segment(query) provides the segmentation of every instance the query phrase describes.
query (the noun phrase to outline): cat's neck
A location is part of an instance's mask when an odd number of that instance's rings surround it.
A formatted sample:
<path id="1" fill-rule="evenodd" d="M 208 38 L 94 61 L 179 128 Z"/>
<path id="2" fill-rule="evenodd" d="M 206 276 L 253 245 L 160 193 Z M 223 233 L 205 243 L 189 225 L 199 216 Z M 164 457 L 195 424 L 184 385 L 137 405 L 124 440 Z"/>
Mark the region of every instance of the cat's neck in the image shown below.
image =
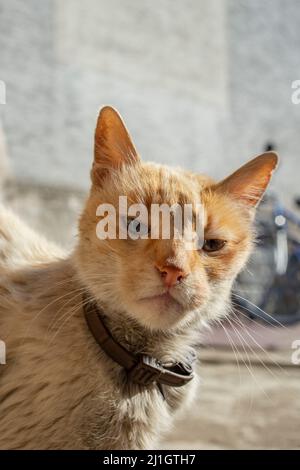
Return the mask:
<path id="1" fill-rule="evenodd" d="M 196 314 L 190 319 L 189 323 L 167 330 L 154 330 L 140 324 L 135 320 L 125 311 L 121 307 L 118 311 L 114 309 L 100 300 L 95 299 L 89 294 L 90 299 L 97 304 L 102 322 L 115 340 L 129 351 L 135 354 L 142 354 L 151 355 L 166 363 L 179 361 L 183 362 L 188 355 L 191 348 L 193 348 L 199 341 L 197 334 L 199 330 L 199 322 Z"/>

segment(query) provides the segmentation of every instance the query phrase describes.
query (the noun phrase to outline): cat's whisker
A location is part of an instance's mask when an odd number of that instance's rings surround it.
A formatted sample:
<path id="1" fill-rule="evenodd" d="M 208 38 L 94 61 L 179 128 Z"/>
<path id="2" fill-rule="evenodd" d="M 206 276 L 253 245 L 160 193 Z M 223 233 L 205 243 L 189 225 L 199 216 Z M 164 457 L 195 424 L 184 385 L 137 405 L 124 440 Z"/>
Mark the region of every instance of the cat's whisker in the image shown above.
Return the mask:
<path id="1" fill-rule="evenodd" d="M 50 347 L 59 333 L 67 322 L 77 313 L 77 311 L 81 309 L 83 305 L 87 304 L 88 303 L 90 299 L 86 300 L 88 301 L 81 302 L 76 305 L 71 309 L 69 310 L 64 314 L 62 316 L 60 319 L 61 323 L 60 325 L 48 342 L 48 346 Z"/>
<path id="2" fill-rule="evenodd" d="M 86 288 L 84 286 L 80 286 L 82 287 L 76 289 L 70 290 L 67 293 L 60 296 L 56 297 L 50 302 L 47 304 L 39 311 L 37 313 L 29 322 L 28 330 L 29 329 L 30 329 L 33 322 L 35 322 L 42 313 L 54 304 L 59 302 L 63 299 L 68 296 L 70 296 L 70 300 L 72 300 L 72 294 L 77 291 L 82 290 L 82 292 L 86 292 Z M 52 290 L 59 286 L 63 286 L 64 284 L 73 283 L 74 283 L 74 279 L 67 279 L 66 281 L 58 282 L 53 284 L 51 287 Z M 90 275 L 87 275 L 86 278 L 87 281 L 95 281 L 99 280 L 99 277 L 95 275 L 94 276 Z M 25 338 L 26 338 L 28 331 L 26 330 L 25 334 Z"/>
<path id="3" fill-rule="evenodd" d="M 70 299 L 63 303 L 59 310 L 56 313 L 51 323 L 50 321 L 46 332 L 46 334 L 47 334 L 52 331 L 55 327 L 57 322 L 57 320 L 61 311 L 64 310 L 69 303 L 75 301 L 73 300 L 81 296 L 81 298 L 86 291 L 86 289 L 82 287 L 77 289 L 76 289 L 71 292 L 72 296 L 71 295 Z M 83 302 L 81 302 L 82 304 L 83 306 Z"/>
<path id="4" fill-rule="evenodd" d="M 276 377 L 272 371 L 267 367 L 265 365 L 263 362 L 247 342 L 241 332 L 237 330 L 233 324 L 232 324 L 230 319 L 229 318 L 229 323 L 230 323 L 237 337 L 240 339 L 241 345 L 249 363 L 250 365 L 251 363 L 251 374 L 253 378 L 255 381 L 256 385 L 258 385 L 260 389 L 269 400 L 271 398 L 266 392 L 259 384 L 252 370 L 253 369 L 252 364 L 250 357 L 246 348 L 246 346 L 250 349 L 251 353 L 252 353 L 256 356 L 258 360 L 265 369 L 267 371 L 275 378 L 277 378 Z"/>
<path id="5" fill-rule="evenodd" d="M 228 340 L 235 357 L 235 360 L 237 364 L 239 374 L 239 378 L 241 382 L 241 374 L 239 360 L 238 355 L 238 351 L 231 337 L 229 332 L 226 329 L 222 322 L 223 321 L 217 320 L 217 322 L 222 328 Z"/>
<path id="6" fill-rule="evenodd" d="M 239 328 L 242 327 L 242 331 L 246 333 L 259 349 L 261 351 L 266 355 L 272 364 L 286 374 L 286 372 L 279 363 L 276 362 L 270 355 L 266 349 L 262 347 L 249 331 L 248 328 L 245 328 L 241 321 L 236 318 L 231 318 L 231 319 Z M 254 351 L 248 343 L 248 347 L 251 348 L 252 352 L 259 358 L 259 357 Z M 272 371 L 268 368 L 271 373 L 275 376 Z"/>
<path id="7" fill-rule="evenodd" d="M 244 339 L 236 329 L 233 324 L 232 326 L 231 324 L 233 330 L 238 338 L 240 339 L 241 345 L 245 355 L 247 359 L 247 363 L 246 360 L 244 361 L 245 367 L 246 367 L 255 383 L 267 398 L 270 398 L 266 392 L 260 385 L 253 371 L 253 369 L 251 359 L 245 346 Z M 229 318 L 229 323 L 231 323 Z"/>
<path id="8" fill-rule="evenodd" d="M 238 294 L 234 293 L 232 294 L 236 296 L 236 297 L 248 303 L 249 303 L 256 308 L 262 313 L 268 317 L 273 321 L 279 326 L 284 328 L 287 329 L 285 325 L 284 325 L 274 317 L 269 314 L 256 305 L 252 302 L 244 298 Z"/>
<path id="9" fill-rule="evenodd" d="M 56 297 L 50 302 L 47 304 L 40 310 L 37 313 L 29 322 L 29 324 L 27 329 L 25 332 L 25 339 L 28 332 L 29 334 L 29 330 L 31 327 L 33 322 L 35 322 L 42 313 L 46 311 L 49 307 L 54 305 L 54 304 L 58 302 L 64 298 L 68 296 L 72 296 L 72 291 L 68 291 L 68 292 L 60 296 Z"/>
<path id="10" fill-rule="evenodd" d="M 224 326 L 221 321 L 220 324 L 222 327 L 225 333 L 230 345 L 233 352 L 234 352 L 235 358 L 238 368 L 239 378 L 239 382 L 241 386 L 241 373 L 239 351 L 237 347 L 236 345 L 235 347 L 234 341 L 231 336 L 229 332 L 230 331 L 227 331 L 225 326 Z M 250 399 L 248 412 L 250 413 L 251 410 L 253 405 L 253 392 L 251 395 L 251 399 Z M 242 362 L 248 371 L 247 363 L 246 365 L 246 363 L 243 357 L 241 358 Z"/>
<path id="11" fill-rule="evenodd" d="M 262 326 L 263 329 L 267 329 L 268 327 L 258 322 L 253 319 L 253 321 L 249 319 L 249 317 L 244 313 L 236 310 L 236 306 L 233 301 L 232 306 L 231 316 L 232 316 L 237 319 L 240 323 L 240 325 L 247 328 L 258 336 L 258 337 L 263 338 L 263 335 L 261 331 L 256 331 L 253 326 L 257 325 Z M 247 319 L 248 321 L 243 324 L 240 315 Z"/>
<path id="12" fill-rule="evenodd" d="M 238 312 L 238 315 L 242 315 L 245 319 L 247 319 L 249 323 L 254 323 L 258 325 L 263 329 L 269 330 L 267 329 L 271 326 L 273 328 L 278 328 L 278 326 L 273 324 L 269 320 L 265 319 L 264 322 L 258 320 L 254 318 L 249 317 L 248 315 L 243 312 L 239 304 L 234 302 L 233 299 L 231 303 L 236 310 L 234 310 L 234 313 Z M 245 310 L 249 312 L 251 315 L 252 311 L 248 308 L 243 306 L 243 310 Z"/>
<path id="13" fill-rule="evenodd" d="M 279 321 L 275 321 L 275 324 L 267 318 L 264 318 L 264 322 L 271 326 L 275 328 L 283 327 L 286 328 L 286 326 L 281 324 Z M 243 304 L 242 308 L 239 303 L 234 303 L 232 300 L 232 302 L 237 308 L 240 314 L 241 312 L 242 314 L 241 310 L 245 310 L 249 312 L 249 313 L 253 315 L 253 314 L 252 310 L 245 306 Z M 253 303 L 249 301 L 246 301 L 249 303 L 253 305 L 254 307 L 259 309 L 262 313 L 268 315 L 266 316 L 271 318 L 270 319 L 274 320 L 274 317 L 273 317 L 262 310 Z M 263 324 L 262 322 L 259 324 Z"/>

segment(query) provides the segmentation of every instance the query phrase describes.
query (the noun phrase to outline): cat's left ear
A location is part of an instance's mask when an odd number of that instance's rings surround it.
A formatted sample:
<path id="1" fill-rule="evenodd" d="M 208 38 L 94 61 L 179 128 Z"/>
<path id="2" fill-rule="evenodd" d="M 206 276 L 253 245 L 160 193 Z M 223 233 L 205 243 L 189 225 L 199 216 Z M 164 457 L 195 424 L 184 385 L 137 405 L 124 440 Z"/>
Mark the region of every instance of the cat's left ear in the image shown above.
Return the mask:
<path id="1" fill-rule="evenodd" d="M 272 175 L 278 164 L 278 155 L 274 152 L 267 152 L 250 161 L 236 171 L 231 175 L 216 185 L 216 190 L 225 193 L 251 208 L 256 207 L 259 203 L 271 179 Z"/>
<path id="2" fill-rule="evenodd" d="M 94 154 L 94 160 L 91 174 L 93 183 L 98 184 L 102 182 L 103 178 L 109 171 L 118 169 L 125 165 L 129 165 L 133 164 L 139 160 L 139 157 L 131 138 L 121 117 L 115 109 L 109 106 L 105 106 L 100 111 L 95 131 Z"/>

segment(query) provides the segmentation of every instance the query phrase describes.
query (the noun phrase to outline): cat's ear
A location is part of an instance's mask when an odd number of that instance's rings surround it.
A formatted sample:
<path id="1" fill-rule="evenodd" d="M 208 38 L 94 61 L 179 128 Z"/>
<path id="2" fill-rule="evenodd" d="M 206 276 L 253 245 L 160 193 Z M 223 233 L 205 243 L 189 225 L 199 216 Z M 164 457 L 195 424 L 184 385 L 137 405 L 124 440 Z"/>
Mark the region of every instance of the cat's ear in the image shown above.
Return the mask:
<path id="1" fill-rule="evenodd" d="M 274 152 L 267 152 L 251 160 L 228 177 L 216 185 L 216 189 L 231 196 L 250 207 L 256 207 L 259 203 L 269 183 L 273 173 L 278 164 L 278 155 Z"/>
<path id="2" fill-rule="evenodd" d="M 131 138 L 119 113 L 113 108 L 109 106 L 105 106 L 100 111 L 95 132 L 94 153 L 94 160 L 91 174 L 93 183 L 98 185 L 103 180 L 103 176 L 113 169 L 117 169 L 125 165 L 129 165 L 133 164 L 139 160 L 138 154 L 132 142 Z"/>

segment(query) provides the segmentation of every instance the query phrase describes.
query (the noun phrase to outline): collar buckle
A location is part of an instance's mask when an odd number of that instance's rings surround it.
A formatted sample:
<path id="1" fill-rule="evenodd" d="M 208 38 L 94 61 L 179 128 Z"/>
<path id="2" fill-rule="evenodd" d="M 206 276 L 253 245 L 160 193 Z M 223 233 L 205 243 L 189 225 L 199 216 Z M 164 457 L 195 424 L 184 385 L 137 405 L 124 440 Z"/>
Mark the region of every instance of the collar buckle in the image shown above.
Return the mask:
<path id="1" fill-rule="evenodd" d="M 134 367 L 128 372 L 128 379 L 133 382 L 140 385 L 147 386 L 152 384 L 158 381 L 160 376 L 164 372 L 162 367 L 159 361 L 152 357 L 145 355 L 141 355 L 138 361 Z"/>

